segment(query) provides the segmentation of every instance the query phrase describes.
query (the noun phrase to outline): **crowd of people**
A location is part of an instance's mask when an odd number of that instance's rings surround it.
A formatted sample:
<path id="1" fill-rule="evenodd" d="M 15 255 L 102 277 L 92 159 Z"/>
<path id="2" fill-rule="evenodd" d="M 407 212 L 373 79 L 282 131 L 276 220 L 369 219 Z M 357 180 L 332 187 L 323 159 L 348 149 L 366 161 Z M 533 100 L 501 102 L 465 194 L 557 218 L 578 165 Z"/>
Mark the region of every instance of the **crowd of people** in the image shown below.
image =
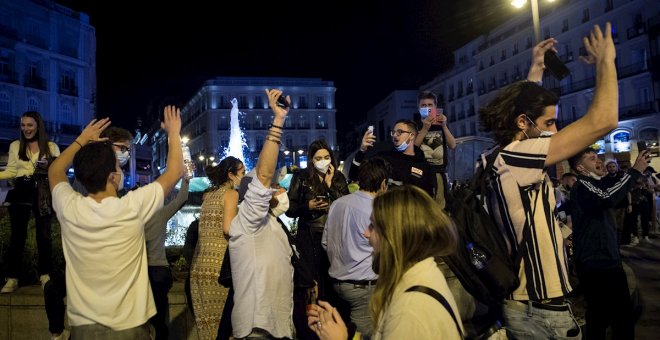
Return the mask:
<path id="1" fill-rule="evenodd" d="M 189 278 L 189 297 L 199 339 L 458 339 L 475 337 L 470 326 L 478 305 L 441 259 L 459 247 L 456 225 L 452 220 L 452 203 L 446 171 L 448 149 L 457 147 L 435 95 L 423 90 L 418 97 L 418 112 L 409 119 L 398 119 L 391 132 L 392 148 L 375 154 L 369 151 L 376 139 L 372 128 L 366 131 L 345 178 L 331 147 L 323 140 L 315 140 L 307 147 L 312 166 L 294 173 L 288 189 L 281 187 L 276 165 L 289 107 L 281 104 L 282 90 L 265 89 L 273 118 L 255 168 L 246 173 L 245 164 L 231 156 L 205 169 L 211 184 L 203 196 Z M 586 338 L 603 339 L 609 326 L 618 340 L 634 338 L 634 318 L 620 316 L 633 309 L 618 247 L 648 241 L 658 185 L 648 164 L 649 151 L 642 151 L 627 172 L 621 172 L 615 160 L 604 163 L 589 146 L 618 125 L 618 88 L 611 25 L 607 23 L 603 31 L 596 25 L 585 40 L 585 63 L 595 65 L 596 83 L 592 102 L 586 114 L 560 131 L 556 128 L 558 96 L 542 86 L 545 52 L 555 48 L 556 39 L 546 39 L 534 47 L 528 78 L 502 89 L 490 103 L 479 109 L 481 123 L 500 147 L 494 159 L 488 203 L 489 213 L 506 241 L 512 257 L 520 256 L 519 284 L 501 304 L 502 331 L 493 332 L 490 339 L 580 339 L 584 335 L 566 298 L 572 291 L 570 276 L 575 272 L 587 302 Z M 36 217 L 40 275 L 52 339 L 168 339 L 168 294 L 173 282 L 165 252 L 166 222 L 186 203 L 189 183 L 184 174 L 180 135 L 181 123 L 179 108 L 166 106 L 161 125 L 168 137 L 167 169 L 152 183 L 129 191 L 123 190 L 123 166 L 127 161 L 132 138 L 128 131 L 111 126 L 107 118 L 92 121 L 63 153 L 46 136 L 43 120 L 36 112 L 26 112 L 21 119 L 21 138 L 10 145 L 8 164 L 0 179 L 16 179 L 9 207 L 12 229 L 8 276 L 2 294 L 16 291 L 30 212 Z M 50 224 L 52 215 L 59 219 L 66 270 L 51 279 Z M 567 160 L 572 170 L 555 186 L 546 169 Z M 298 221 L 293 235 L 280 218 L 283 214 Z M 71 185 L 66 172 L 73 165 L 76 181 Z M 349 183 L 357 183 L 358 190 L 349 192 Z M 170 194 L 181 179 L 181 190 Z M 65 312 L 70 329 L 63 329 Z"/>

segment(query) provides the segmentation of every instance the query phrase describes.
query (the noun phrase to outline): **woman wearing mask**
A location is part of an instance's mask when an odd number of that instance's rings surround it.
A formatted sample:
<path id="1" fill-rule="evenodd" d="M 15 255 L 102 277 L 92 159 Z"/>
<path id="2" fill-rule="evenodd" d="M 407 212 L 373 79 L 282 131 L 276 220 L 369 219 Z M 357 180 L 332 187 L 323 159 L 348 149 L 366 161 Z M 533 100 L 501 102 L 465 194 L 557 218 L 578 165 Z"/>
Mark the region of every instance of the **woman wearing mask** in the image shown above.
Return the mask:
<path id="1" fill-rule="evenodd" d="M 197 328 L 200 339 L 216 339 L 218 328 L 228 292 L 227 288 L 222 287 L 218 282 L 219 273 L 227 246 L 226 238 L 229 234 L 229 227 L 232 220 L 236 215 L 239 195 L 237 189 L 245 173 L 244 164 L 237 158 L 228 156 L 216 166 L 207 166 L 206 172 L 212 186 L 204 193 L 200 214 L 197 245 L 193 256 L 190 273 L 190 285 L 194 314 Z"/>
<path id="2" fill-rule="evenodd" d="M 49 142 L 44 123 L 39 113 L 35 111 L 29 111 L 22 114 L 20 126 L 21 132 L 20 139 L 11 143 L 9 148 L 8 161 L 5 171 L 0 172 L 0 180 L 14 179 L 14 187 L 8 195 L 7 199 L 11 224 L 11 236 L 9 254 L 9 268 L 7 281 L 1 291 L 3 293 L 13 293 L 17 288 L 20 274 L 24 248 L 27 235 L 27 226 L 31 213 L 34 214 L 38 255 L 38 270 L 42 287 L 50 279 L 51 263 L 51 203 L 50 192 L 48 188 L 47 169 L 52 160 L 60 154 L 57 144 Z M 45 178 L 45 188 L 40 184 Z"/>
<path id="3" fill-rule="evenodd" d="M 313 166 L 309 166 L 293 175 L 288 193 L 290 205 L 286 215 L 292 218 L 298 218 L 298 228 L 296 236 L 296 245 L 300 255 L 300 259 L 294 274 L 294 307 L 293 316 L 297 336 L 302 339 L 315 338 L 314 334 L 306 326 L 306 304 L 312 294 L 318 294 L 319 298 L 335 302 L 339 299 L 334 291 L 328 274 L 329 262 L 327 255 L 321 245 L 321 241 L 329 206 L 334 200 L 349 193 L 346 179 L 341 172 L 335 170 L 336 161 L 330 147 L 325 140 L 314 140 L 308 148 L 308 154 L 311 158 Z"/>
<path id="4" fill-rule="evenodd" d="M 394 188 L 374 198 L 371 224 L 365 234 L 374 250 L 373 259 L 373 269 L 379 276 L 370 304 L 371 316 L 375 324 L 373 339 L 461 339 L 463 331 L 459 311 L 444 277 L 433 257 L 447 255 L 453 251 L 457 240 L 456 231 L 449 217 L 440 209 L 429 209 L 435 203 L 427 193 L 415 186 L 403 186 Z M 346 339 L 348 334 L 345 325 L 335 308 L 327 302 L 319 301 L 318 305 L 311 306 L 308 319 L 308 326 L 323 340 Z"/>

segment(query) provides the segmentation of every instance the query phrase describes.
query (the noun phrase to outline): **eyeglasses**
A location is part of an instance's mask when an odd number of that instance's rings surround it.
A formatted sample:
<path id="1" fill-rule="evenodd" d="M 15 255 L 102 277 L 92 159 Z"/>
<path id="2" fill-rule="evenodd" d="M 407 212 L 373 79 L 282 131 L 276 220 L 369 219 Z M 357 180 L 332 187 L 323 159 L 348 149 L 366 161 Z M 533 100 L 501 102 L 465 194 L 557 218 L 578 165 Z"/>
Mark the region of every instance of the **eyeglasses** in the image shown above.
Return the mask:
<path id="1" fill-rule="evenodd" d="M 404 133 L 408 133 L 409 134 L 413 132 L 401 130 L 400 129 L 398 130 L 394 130 L 390 131 L 390 135 L 393 136 L 399 136 Z"/>
<path id="2" fill-rule="evenodd" d="M 121 144 L 117 144 L 113 143 L 112 145 L 120 149 L 121 153 L 126 152 L 131 150 L 131 148 Z"/>

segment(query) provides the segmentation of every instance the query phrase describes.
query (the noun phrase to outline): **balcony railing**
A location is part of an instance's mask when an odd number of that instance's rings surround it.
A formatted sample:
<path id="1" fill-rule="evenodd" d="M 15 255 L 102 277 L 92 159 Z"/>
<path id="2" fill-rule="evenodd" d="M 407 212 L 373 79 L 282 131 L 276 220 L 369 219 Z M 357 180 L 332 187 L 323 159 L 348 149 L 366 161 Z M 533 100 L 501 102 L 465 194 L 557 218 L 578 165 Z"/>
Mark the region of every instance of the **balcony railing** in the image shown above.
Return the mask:
<path id="1" fill-rule="evenodd" d="M 68 86 L 64 86 L 60 84 L 58 87 L 58 93 L 65 95 L 78 97 L 78 88 L 74 86 L 75 87 Z"/>
<path id="2" fill-rule="evenodd" d="M 648 103 L 643 103 L 635 105 L 623 107 L 619 108 L 619 120 L 633 118 L 645 115 L 654 112 L 654 107 L 653 102 L 646 102 Z"/>
<path id="3" fill-rule="evenodd" d="M 18 116 L 9 115 L 5 114 L 0 114 L 0 128 L 16 128 L 20 126 L 20 117 Z"/>
<path id="4" fill-rule="evenodd" d="M 646 28 L 645 24 L 641 23 L 641 24 L 634 25 L 637 27 L 631 27 L 627 29 L 627 37 L 629 40 L 646 33 Z"/>
<path id="5" fill-rule="evenodd" d="M 0 82 L 10 83 L 14 84 L 18 84 L 18 76 L 17 72 L 11 71 L 6 71 L 8 72 L 0 73 Z"/>
<path id="6" fill-rule="evenodd" d="M 78 56 L 78 52 L 76 48 L 62 45 L 59 48 L 60 53 L 67 56 L 74 58 L 77 58 Z"/>
<path id="7" fill-rule="evenodd" d="M 32 76 L 26 75 L 24 81 L 24 86 L 38 89 L 45 90 L 46 88 L 46 82 L 44 78 L 36 76 Z"/>
<path id="8" fill-rule="evenodd" d="M 618 73 L 618 77 L 621 78 L 629 77 L 646 71 L 648 70 L 646 62 L 641 61 L 637 63 L 621 67 L 619 67 Z"/>

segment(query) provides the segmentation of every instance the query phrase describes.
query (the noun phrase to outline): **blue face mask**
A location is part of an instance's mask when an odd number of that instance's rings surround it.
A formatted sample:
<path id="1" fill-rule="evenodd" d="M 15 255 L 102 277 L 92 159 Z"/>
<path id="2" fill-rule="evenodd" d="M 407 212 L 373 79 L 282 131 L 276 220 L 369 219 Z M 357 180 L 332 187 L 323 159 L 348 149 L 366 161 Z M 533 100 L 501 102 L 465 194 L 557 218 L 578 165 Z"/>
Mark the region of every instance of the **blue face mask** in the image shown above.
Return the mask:
<path id="1" fill-rule="evenodd" d="M 431 109 L 430 107 L 422 107 L 418 109 L 420 114 L 422 119 L 423 119 L 427 118 L 430 113 Z"/>
<path id="2" fill-rule="evenodd" d="M 396 150 L 400 152 L 403 152 L 408 148 L 409 142 L 404 142 L 399 145 L 400 146 L 395 146 Z"/>

